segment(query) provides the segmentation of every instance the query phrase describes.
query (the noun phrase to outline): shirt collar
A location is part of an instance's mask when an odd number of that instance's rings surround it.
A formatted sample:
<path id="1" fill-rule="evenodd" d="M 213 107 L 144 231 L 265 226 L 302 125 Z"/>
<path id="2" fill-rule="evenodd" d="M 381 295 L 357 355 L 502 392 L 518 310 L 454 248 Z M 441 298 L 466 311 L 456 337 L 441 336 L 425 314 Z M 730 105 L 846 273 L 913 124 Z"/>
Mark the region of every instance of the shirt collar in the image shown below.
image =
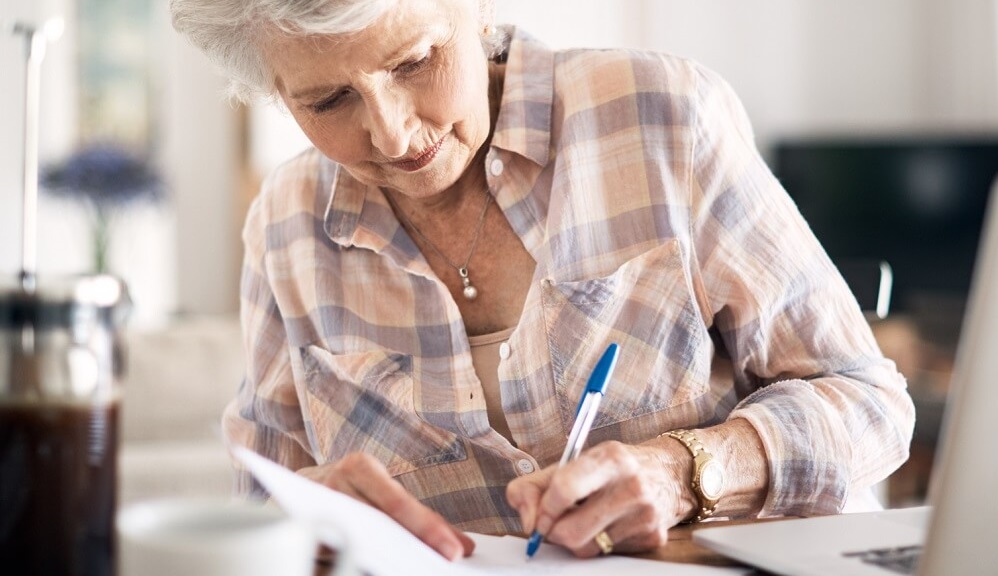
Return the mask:
<path id="1" fill-rule="evenodd" d="M 340 245 L 367 248 L 379 252 L 391 247 L 401 264 L 418 259 L 418 249 L 410 242 L 402 246 L 393 246 L 401 226 L 393 213 L 382 191 L 376 187 L 363 184 L 335 163 L 323 157 L 323 175 L 331 171 L 331 177 L 325 179 L 324 189 L 332 191 L 323 219 L 323 229 L 330 239 Z"/>
<path id="2" fill-rule="evenodd" d="M 552 50 L 525 32 L 512 27 L 503 27 L 510 35 L 510 40 L 501 106 L 492 140 L 492 146 L 519 154 L 543 167 L 549 161 L 552 117 L 554 54 Z"/>

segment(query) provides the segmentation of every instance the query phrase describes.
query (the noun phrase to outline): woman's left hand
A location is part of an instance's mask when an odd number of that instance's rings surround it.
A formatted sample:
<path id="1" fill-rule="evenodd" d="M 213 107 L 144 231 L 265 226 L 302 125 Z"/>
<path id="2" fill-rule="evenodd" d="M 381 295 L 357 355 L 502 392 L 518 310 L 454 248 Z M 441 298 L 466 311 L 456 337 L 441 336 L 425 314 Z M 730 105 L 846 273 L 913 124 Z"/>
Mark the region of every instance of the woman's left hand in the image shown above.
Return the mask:
<path id="1" fill-rule="evenodd" d="M 667 542 L 668 529 L 690 516 L 698 504 L 689 485 L 693 462 L 678 441 L 657 442 L 653 445 L 632 446 L 609 440 L 581 453 L 579 458 L 562 467 L 550 466 L 536 473 L 515 479 L 507 486 L 507 500 L 520 514 L 524 531 L 529 534 L 535 528 L 550 542 L 563 546 L 579 557 L 593 557 L 602 551 L 593 539 L 602 531 L 606 531 L 616 552 L 638 552 L 660 547 Z"/>

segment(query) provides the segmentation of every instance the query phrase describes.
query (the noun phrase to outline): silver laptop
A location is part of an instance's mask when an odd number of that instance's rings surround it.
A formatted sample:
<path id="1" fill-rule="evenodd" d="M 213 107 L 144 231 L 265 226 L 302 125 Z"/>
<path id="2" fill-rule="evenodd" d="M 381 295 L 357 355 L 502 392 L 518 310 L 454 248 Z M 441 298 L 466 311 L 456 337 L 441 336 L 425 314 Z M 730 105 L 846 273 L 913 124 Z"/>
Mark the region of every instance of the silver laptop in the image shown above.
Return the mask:
<path id="1" fill-rule="evenodd" d="M 737 560 L 777 574 L 799 576 L 819 576 L 916 574 L 920 576 L 971 575 L 998 576 L 998 192 L 993 189 L 988 218 L 982 235 L 968 307 L 959 344 L 951 392 L 944 419 L 942 440 L 931 480 L 927 507 L 841 515 L 714 528 L 703 527 L 692 535 L 695 542 Z"/>

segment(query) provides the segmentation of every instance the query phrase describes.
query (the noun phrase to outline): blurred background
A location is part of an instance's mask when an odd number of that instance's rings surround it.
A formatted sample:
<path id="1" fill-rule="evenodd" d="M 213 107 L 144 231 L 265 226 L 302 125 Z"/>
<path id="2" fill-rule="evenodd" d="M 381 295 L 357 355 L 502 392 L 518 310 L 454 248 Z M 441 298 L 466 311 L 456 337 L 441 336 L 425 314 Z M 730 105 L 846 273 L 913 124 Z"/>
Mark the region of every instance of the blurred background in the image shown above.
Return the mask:
<path id="1" fill-rule="evenodd" d="M 864 301 L 885 351 L 898 361 L 920 399 L 919 447 L 905 473 L 894 479 L 889 500 L 899 503 L 921 499 L 960 322 L 983 207 L 998 167 L 998 0 L 686 0 L 497 0 L 497 21 L 519 25 L 555 47 L 618 46 L 666 51 L 690 57 L 720 72 L 741 96 L 754 126 L 759 147 L 858 293 L 881 296 L 882 261 L 893 269 L 892 305 L 885 318 Z M 50 176 L 88 159 L 101 167 L 122 159 L 153 177 L 158 192 L 115 204 L 104 212 L 66 192 L 41 194 L 39 268 L 42 273 L 85 272 L 95 270 L 95 214 L 101 217 L 107 240 L 100 266 L 128 281 L 135 301 L 133 349 L 133 416 L 126 407 L 126 438 L 144 446 L 125 467 L 162 469 L 162 458 L 189 461 L 193 443 L 217 442 L 216 415 L 238 384 L 241 371 L 237 319 L 241 221 L 263 175 L 308 145 L 288 115 L 269 105 L 237 106 L 223 99 L 223 83 L 203 57 L 172 32 L 165 0 L 2 0 L 0 20 L 39 23 L 58 15 L 66 20 L 65 34 L 49 47 L 42 74 L 40 158 L 44 173 Z M 20 268 L 20 234 L 24 42 L 4 29 L 0 43 L 0 272 L 11 276 Z M 200 482 L 196 477 L 163 479 L 150 473 L 132 485 L 134 494 L 185 489 L 180 484 Z M 179 424 L 168 406 L 197 404 L 202 412 Z M 205 458 L 218 464 L 214 447 Z"/>

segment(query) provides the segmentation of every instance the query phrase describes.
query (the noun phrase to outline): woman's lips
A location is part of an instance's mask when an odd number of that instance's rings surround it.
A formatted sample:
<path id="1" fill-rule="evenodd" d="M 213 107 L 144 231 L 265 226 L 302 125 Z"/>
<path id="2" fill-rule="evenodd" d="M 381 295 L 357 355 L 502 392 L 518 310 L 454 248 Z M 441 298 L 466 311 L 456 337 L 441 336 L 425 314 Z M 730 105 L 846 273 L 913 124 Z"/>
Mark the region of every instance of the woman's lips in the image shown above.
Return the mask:
<path id="1" fill-rule="evenodd" d="M 443 137 L 432 146 L 423 152 L 417 157 L 392 163 L 392 165 L 405 171 L 411 172 L 419 170 L 432 162 L 442 146 L 444 139 Z"/>

